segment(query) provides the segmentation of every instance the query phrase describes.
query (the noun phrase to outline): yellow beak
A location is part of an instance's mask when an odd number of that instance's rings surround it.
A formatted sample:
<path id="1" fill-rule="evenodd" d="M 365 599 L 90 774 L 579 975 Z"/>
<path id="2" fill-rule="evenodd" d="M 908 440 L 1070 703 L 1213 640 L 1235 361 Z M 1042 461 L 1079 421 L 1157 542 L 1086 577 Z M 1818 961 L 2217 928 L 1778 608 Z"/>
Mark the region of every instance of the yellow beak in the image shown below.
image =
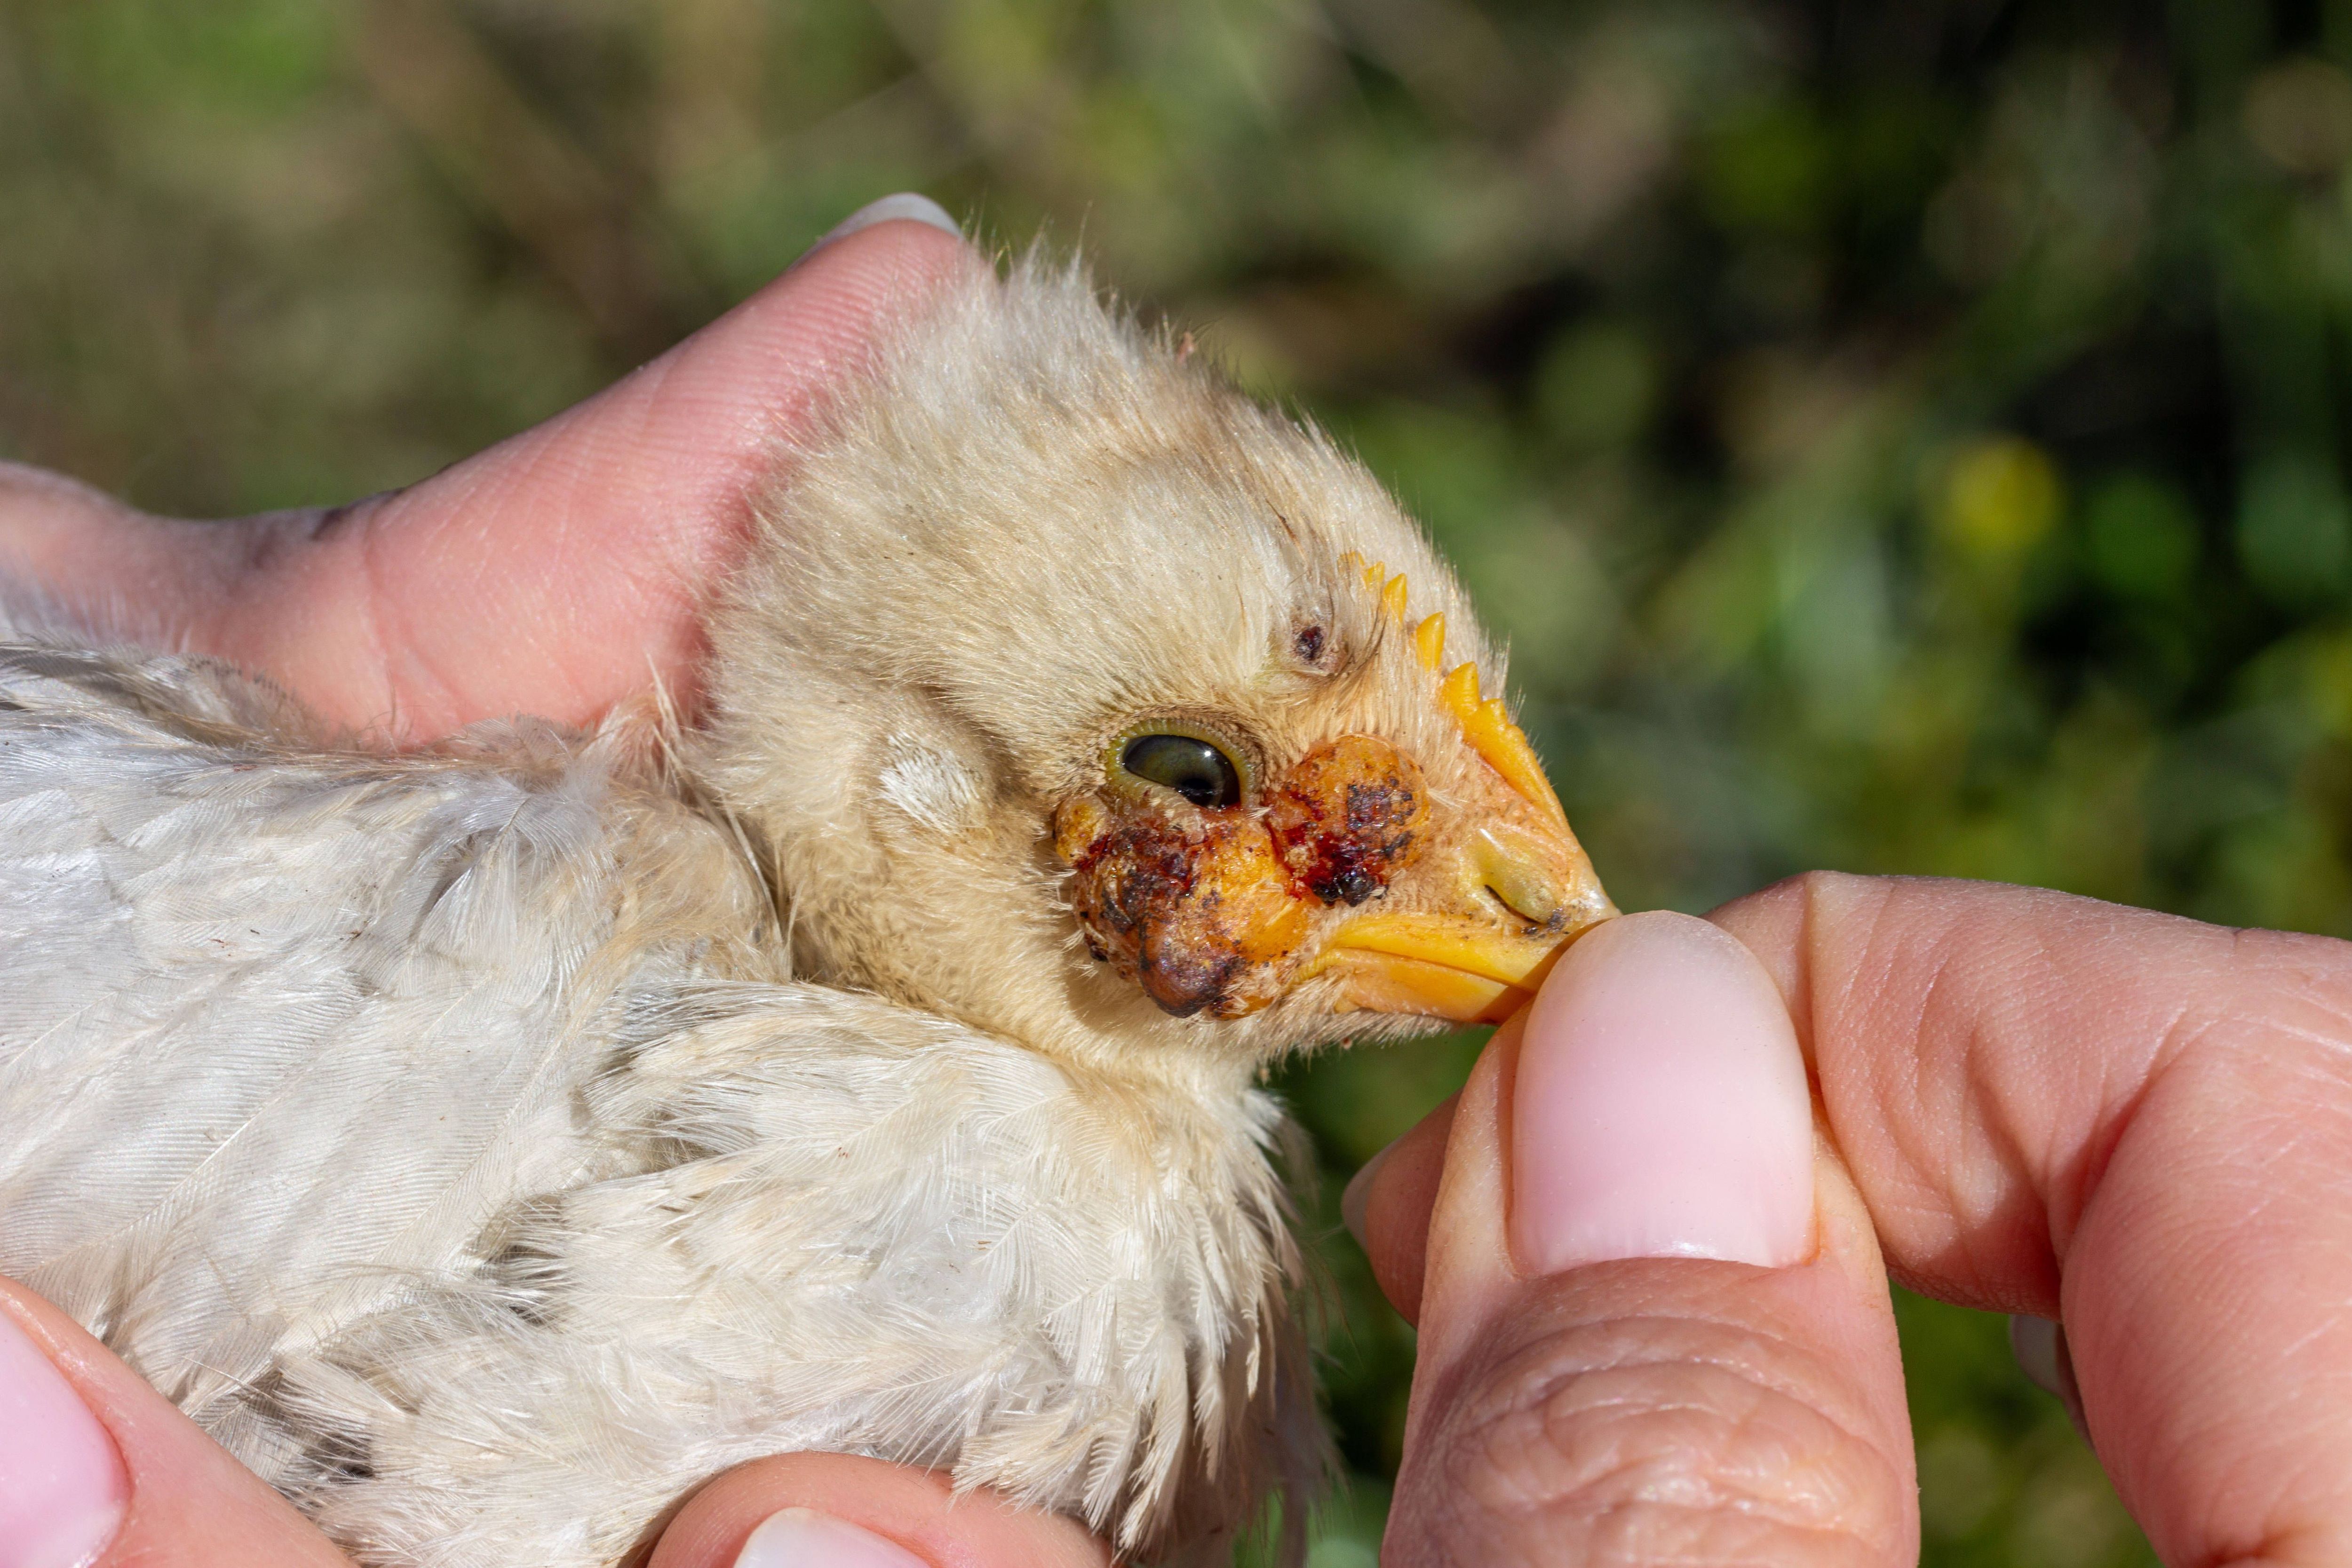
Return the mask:
<path id="1" fill-rule="evenodd" d="M 1463 1022 L 1498 1022 L 1528 1002 L 1561 951 L 1582 931 L 1617 913 L 1577 840 L 1531 747 L 1497 700 L 1480 700 L 1476 668 L 1465 663 L 1438 682 L 1437 699 L 1456 719 L 1465 742 L 1486 766 L 1475 772 L 1466 798 L 1433 822 L 1432 848 L 1379 906 L 1346 921 L 1328 938 L 1309 971 L 1339 978 L 1342 1005 L 1354 1010 L 1428 1016 Z M 1443 620 L 1432 616 L 1413 634 L 1423 664 L 1434 671 L 1444 644 Z"/>
<path id="2" fill-rule="evenodd" d="M 1533 837 L 1483 828 L 1473 837 L 1478 852 L 1444 856 L 1431 871 L 1459 890 L 1450 909 L 1382 909 L 1343 922 L 1328 941 L 1315 969 L 1341 978 L 1346 1004 L 1356 1010 L 1431 1016 L 1463 1022 L 1498 1022 L 1528 1003 L 1565 947 L 1582 931 L 1617 913 L 1565 825 L 1558 837 L 1510 845 L 1517 853 L 1507 859 L 1496 853 L 1496 842 Z M 1495 887 L 1497 881 L 1510 884 L 1507 895 Z"/>
<path id="3" fill-rule="evenodd" d="M 1570 938 L 1564 934 L 1546 944 L 1512 941 L 1440 916 L 1368 917 L 1342 928 L 1328 949 L 1323 969 L 1344 976 L 1348 999 L 1356 1010 L 1424 1015 L 1467 1022 L 1500 1022 L 1527 1003 Z"/>

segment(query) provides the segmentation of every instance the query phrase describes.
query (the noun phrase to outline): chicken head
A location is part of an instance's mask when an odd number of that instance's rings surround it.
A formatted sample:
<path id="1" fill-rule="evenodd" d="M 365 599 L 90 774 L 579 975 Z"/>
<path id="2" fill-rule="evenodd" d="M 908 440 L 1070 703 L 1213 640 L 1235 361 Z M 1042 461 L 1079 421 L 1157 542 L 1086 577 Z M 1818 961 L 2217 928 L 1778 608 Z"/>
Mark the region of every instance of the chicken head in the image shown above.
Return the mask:
<path id="1" fill-rule="evenodd" d="M 983 270 L 899 332 L 861 394 L 844 398 L 821 437 L 791 457 L 761 521 L 764 545 L 715 621 L 714 706 L 703 770 L 719 802 L 767 846 L 807 972 L 950 1013 L 1066 1058 L 1259 1063 L 1294 1045 L 1496 1019 L 1525 1000 L 1564 942 L 1613 912 L 1531 747 L 1497 697 L 1504 666 L 1423 535 L 1360 466 L 1319 433 L 1246 398 L 1208 363 L 1104 307 L 1082 273 L 1031 258 L 1002 275 Z"/>

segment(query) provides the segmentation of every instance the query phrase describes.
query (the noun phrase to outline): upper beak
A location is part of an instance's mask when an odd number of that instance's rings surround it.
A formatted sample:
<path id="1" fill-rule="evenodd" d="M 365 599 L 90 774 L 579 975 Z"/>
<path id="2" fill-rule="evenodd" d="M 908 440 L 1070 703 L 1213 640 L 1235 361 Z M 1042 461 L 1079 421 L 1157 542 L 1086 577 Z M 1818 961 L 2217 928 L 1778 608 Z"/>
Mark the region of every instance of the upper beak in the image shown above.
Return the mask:
<path id="1" fill-rule="evenodd" d="M 1487 766 L 1475 771 L 1467 799 L 1447 803 L 1432 814 L 1430 846 L 1377 906 L 1345 921 L 1328 938 L 1311 970 L 1341 980 L 1343 1005 L 1358 1010 L 1428 1016 L 1465 1022 L 1498 1022 L 1527 1003 L 1566 946 L 1583 931 L 1617 913 L 1581 848 L 1531 748 L 1496 700 L 1479 701 L 1475 669 L 1465 664 L 1440 683 L 1440 698 L 1460 721 L 1465 739 Z"/>

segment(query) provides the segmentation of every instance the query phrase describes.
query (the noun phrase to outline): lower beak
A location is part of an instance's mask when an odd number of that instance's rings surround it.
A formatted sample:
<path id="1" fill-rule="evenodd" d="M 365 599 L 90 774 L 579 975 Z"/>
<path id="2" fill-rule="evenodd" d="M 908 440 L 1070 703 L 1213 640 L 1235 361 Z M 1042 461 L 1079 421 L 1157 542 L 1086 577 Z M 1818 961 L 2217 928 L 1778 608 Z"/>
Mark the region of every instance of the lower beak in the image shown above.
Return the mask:
<path id="1" fill-rule="evenodd" d="M 1499 1023 L 1528 1002 L 1575 932 L 1564 931 L 1540 939 L 1513 938 L 1442 916 L 1371 916 L 1340 928 L 1318 968 L 1341 977 L 1349 1004 L 1356 1010 L 1431 1016 L 1467 1023 Z"/>

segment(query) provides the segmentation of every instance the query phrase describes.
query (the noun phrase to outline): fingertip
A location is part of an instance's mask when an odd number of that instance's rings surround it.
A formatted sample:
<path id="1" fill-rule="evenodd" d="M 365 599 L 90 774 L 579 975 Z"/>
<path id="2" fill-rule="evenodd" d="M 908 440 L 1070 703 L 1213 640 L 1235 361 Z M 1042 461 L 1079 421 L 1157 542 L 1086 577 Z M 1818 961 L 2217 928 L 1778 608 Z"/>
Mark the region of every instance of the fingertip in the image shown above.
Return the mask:
<path id="1" fill-rule="evenodd" d="M 1524 1272 L 1547 1275 L 1583 1264 L 1647 1257 L 1694 1257 L 1784 1268 L 1812 1252 L 1814 1144 L 1810 1088 L 1791 1023 L 1778 987 L 1747 947 L 1714 924 L 1662 910 L 1623 917 L 1590 931 L 1556 965 L 1530 1009 L 1514 1084 L 1509 1234 L 1512 1254 Z"/>
<path id="2" fill-rule="evenodd" d="M 835 226 L 810 248 L 812 253 L 856 232 L 889 221 L 906 220 L 924 224 L 961 240 L 963 229 L 944 208 L 926 195 L 914 192 L 900 192 L 871 201 Z"/>
<path id="3" fill-rule="evenodd" d="M 13 1370 L 48 1373 L 97 1430 L 123 1481 L 118 1524 L 100 1556 L 56 1559 L 56 1568 L 167 1563 L 268 1563 L 289 1568 L 351 1568 L 348 1561 L 315 1526 L 64 1312 L 13 1281 L 0 1280 L 0 1333 L 14 1334 L 38 1366 Z M 89 1435 L 71 1432 L 69 1415 L 52 1399 L 47 1406 L 47 1425 L 20 1436 L 52 1448 L 47 1460 L 68 1459 L 84 1482 L 79 1497 L 90 1519 L 105 1505 L 98 1491 L 106 1466 L 89 1454 Z M 5 1501 L 0 1501 L 0 1563 L 15 1568 L 49 1568 L 52 1558 L 16 1553 L 25 1543 L 10 1537 Z M 20 1416 L 0 1386 L 0 1424 Z M 0 1444 L 0 1466 L 14 1466 L 5 1444 Z"/>
<path id="4" fill-rule="evenodd" d="M 1402 1561 L 1471 1562 L 1593 1555 L 1689 1563 L 1822 1560 L 1892 1564 L 1916 1559 L 1916 1489 L 1893 1317 L 1865 1214 L 1813 1121 L 1804 1067 L 1775 987 L 1744 946 L 1703 921 L 1654 913 L 1615 921 L 1579 941 L 1527 1012 L 1497 1032 L 1459 1098 L 1426 1237 L 1413 1394 L 1386 1552 Z M 1380 1205 L 1402 1152 L 1384 1162 L 1364 1209 L 1377 1254 Z M 1769 1123 L 1760 1144 L 1748 1117 Z"/>
<path id="5" fill-rule="evenodd" d="M 830 384 L 862 363 L 893 322 L 918 315 L 947 286 L 987 270 L 986 259 L 960 235 L 927 218 L 887 210 L 870 219 L 865 215 L 898 199 L 886 197 L 819 240 L 792 266 L 672 353 L 695 360 L 697 371 L 713 371 L 720 350 L 730 372 L 738 355 L 769 354 L 768 372 L 783 377 L 762 415 L 789 427 Z"/>
<path id="6" fill-rule="evenodd" d="M 521 438 L 568 435 L 574 425 L 593 425 L 597 437 L 582 443 L 583 458 L 626 479 L 646 461 L 667 458 L 671 465 L 654 479 L 674 496 L 683 488 L 702 506 L 747 523 L 750 490 L 824 395 L 856 375 L 896 324 L 918 317 L 950 284 L 985 270 L 986 261 L 959 236 L 916 217 L 888 216 L 822 239 L 793 264 L 716 320 L 632 375 Z M 624 437 L 616 452 L 608 438 Z"/>
<path id="7" fill-rule="evenodd" d="M 659 1538 L 646 1568 L 781 1568 L 787 1563 L 819 1568 L 1103 1568 L 1111 1560 L 1107 1547 L 1069 1519 L 1016 1507 L 984 1489 L 959 1493 L 946 1475 L 856 1456 L 803 1452 L 751 1461 L 716 1479 L 688 1500 Z M 810 1555 L 820 1549 L 838 1555 Z"/>
<path id="8" fill-rule="evenodd" d="M 0 1562 L 11 1568 L 77 1568 L 95 1561 L 119 1531 L 129 1504 L 129 1479 L 111 1436 L 37 1342 L 7 1310 L 0 1310 Z"/>
<path id="9" fill-rule="evenodd" d="M 754 1528 L 733 1561 L 732 1568 L 929 1568 L 923 1560 L 886 1538 L 842 1520 L 806 1508 L 793 1507 L 777 1512 Z"/>
<path id="10" fill-rule="evenodd" d="M 1450 1096 L 1413 1127 L 1367 1162 L 1349 1184 L 1342 1200 L 1343 1220 L 1366 1253 L 1382 1293 L 1407 1323 L 1418 1323 L 1428 1253 L 1429 1227 L 1444 1172 L 1447 1142 L 1460 1096 Z"/>

